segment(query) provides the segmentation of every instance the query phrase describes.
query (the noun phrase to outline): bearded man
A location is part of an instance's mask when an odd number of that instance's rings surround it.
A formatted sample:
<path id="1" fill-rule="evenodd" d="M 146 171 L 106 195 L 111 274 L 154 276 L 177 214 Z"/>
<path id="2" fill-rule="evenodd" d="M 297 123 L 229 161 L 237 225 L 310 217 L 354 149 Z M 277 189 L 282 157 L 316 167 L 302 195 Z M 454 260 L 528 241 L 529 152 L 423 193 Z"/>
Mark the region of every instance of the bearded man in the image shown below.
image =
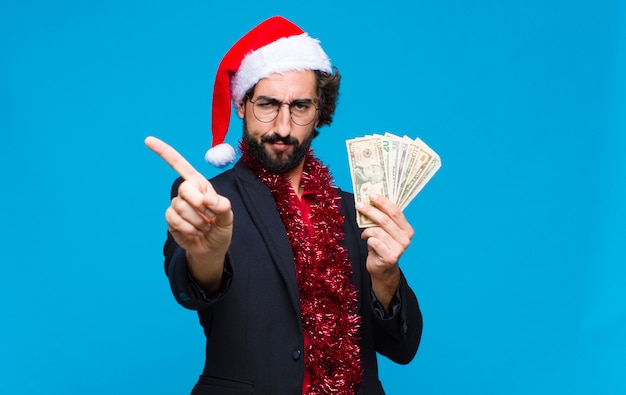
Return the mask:
<path id="1" fill-rule="evenodd" d="M 230 123 L 231 99 L 243 124 L 243 137 L 239 145 L 241 157 L 232 168 L 208 181 L 172 148 L 152 136 L 145 142 L 181 175 L 173 185 L 171 205 L 166 212 L 168 235 L 164 248 L 166 272 L 175 298 L 183 306 L 197 311 L 206 337 L 206 360 L 203 372 L 192 391 L 192 395 L 213 394 L 385 394 L 378 375 L 377 353 L 405 365 L 414 358 L 421 338 L 422 319 L 418 303 L 397 262 L 408 247 L 415 232 L 397 205 L 377 193 L 370 194 L 371 205 L 355 204 L 353 195 L 334 186 L 329 170 L 315 156 L 310 145 L 322 126 L 332 124 L 341 77 L 317 41 L 288 20 L 275 16 L 258 25 L 238 41 L 225 56 L 218 69 L 214 88 L 212 125 L 213 143 L 206 160 L 220 167 L 234 159 L 234 150 L 223 142 Z M 356 223 L 356 210 L 370 218 L 377 226 L 361 230 Z"/>

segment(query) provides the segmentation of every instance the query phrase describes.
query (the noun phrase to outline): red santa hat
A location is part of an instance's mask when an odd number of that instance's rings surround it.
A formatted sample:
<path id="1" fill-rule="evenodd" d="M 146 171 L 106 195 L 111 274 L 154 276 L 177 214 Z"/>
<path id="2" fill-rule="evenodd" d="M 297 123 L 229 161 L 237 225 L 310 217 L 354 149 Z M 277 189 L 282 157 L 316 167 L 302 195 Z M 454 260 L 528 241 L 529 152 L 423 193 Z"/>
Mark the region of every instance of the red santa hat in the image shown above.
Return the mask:
<path id="1" fill-rule="evenodd" d="M 280 73 L 295 70 L 317 70 L 332 73 L 330 60 L 321 47 L 319 40 L 312 38 L 296 25 L 282 17 L 276 16 L 264 21 L 241 38 L 225 55 L 218 68 L 214 85 L 212 108 L 212 148 L 208 150 L 205 156 L 206 161 L 218 167 L 223 167 L 233 162 L 235 158 L 234 148 L 224 142 L 228 129 L 232 110 L 231 101 L 238 107 L 242 104 L 245 93 L 261 79 L 273 73 Z"/>

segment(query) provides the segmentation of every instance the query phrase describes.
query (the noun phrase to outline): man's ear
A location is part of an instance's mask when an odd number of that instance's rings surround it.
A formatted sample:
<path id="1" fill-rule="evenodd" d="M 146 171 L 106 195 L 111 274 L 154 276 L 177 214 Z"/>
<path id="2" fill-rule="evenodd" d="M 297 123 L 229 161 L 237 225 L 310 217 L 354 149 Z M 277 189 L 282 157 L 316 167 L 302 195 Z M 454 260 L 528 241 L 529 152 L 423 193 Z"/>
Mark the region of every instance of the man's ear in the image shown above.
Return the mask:
<path id="1" fill-rule="evenodd" d="M 243 119 L 245 114 L 245 101 L 238 107 L 237 112 L 237 113 L 240 119 Z"/>

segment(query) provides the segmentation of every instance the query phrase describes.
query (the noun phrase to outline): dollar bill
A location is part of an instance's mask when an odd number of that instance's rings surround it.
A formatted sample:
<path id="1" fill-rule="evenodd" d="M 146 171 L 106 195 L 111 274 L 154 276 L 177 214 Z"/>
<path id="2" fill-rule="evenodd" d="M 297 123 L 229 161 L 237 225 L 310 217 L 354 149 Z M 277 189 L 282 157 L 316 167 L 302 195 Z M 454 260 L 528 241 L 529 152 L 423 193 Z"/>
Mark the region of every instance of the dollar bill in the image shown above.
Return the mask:
<path id="1" fill-rule="evenodd" d="M 388 132 L 382 135 L 377 134 L 351 139 L 346 141 L 355 201 L 370 205 L 369 194 L 374 193 L 382 195 L 393 201 L 403 210 L 415 197 L 420 192 L 441 166 L 440 156 L 419 138 L 412 139 L 407 136 L 398 136 Z M 357 211 L 357 223 L 362 228 L 376 226 L 374 222 Z"/>
<path id="2" fill-rule="evenodd" d="M 377 136 L 358 138 L 346 141 L 350 168 L 355 198 L 355 202 L 361 202 L 365 204 L 371 204 L 369 197 L 370 193 L 376 193 L 386 197 L 390 197 L 387 171 L 387 167 L 385 163 L 384 154 L 383 143 L 381 138 Z M 360 227 L 366 227 L 375 226 L 375 223 L 357 211 L 357 222 Z"/>
<path id="3" fill-rule="evenodd" d="M 399 203 L 399 207 L 403 209 L 407 207 L 410 202 L 424 187 L 439 169 L 441 166 L 441 161 L 439 155 L 434 151 L 420 139 L 416 139 L 416 141 L 420 146 L 424 153 L 430 158 L 423 170 L 416 179 L 415 184 L 411 186 L 409 194 Z"/>

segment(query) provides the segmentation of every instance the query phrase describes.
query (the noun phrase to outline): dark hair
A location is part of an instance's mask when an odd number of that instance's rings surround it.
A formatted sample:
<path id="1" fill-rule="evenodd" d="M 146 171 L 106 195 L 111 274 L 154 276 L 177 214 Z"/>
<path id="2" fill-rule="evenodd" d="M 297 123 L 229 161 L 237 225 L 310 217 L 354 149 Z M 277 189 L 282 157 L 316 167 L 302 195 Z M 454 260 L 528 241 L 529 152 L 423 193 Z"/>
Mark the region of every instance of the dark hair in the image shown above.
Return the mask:
<path id="1" fill-rule="evenodd" d="M 333 120 L 333 116 L 335 111 L 339 93 L 339 89 L 341 77 L 337 67 L 333 67 L 334 74 L 331 74 L 320 71 L 315 71 L 317 86 L 317 93 L 319 100 L 319 118 L 318 127 L 331 124 Z"/>
<path id="2" fill-rule="evenodd" d="M 318 128 L 332 123 L 338 99 L 341 76 L 337 68 L 333 66 L 333 74 L 316 70 L 314 71 L 316 80 L 319 112 L 318 124 L 314 131 L 314 138 L 319 134 Z M 254 95 L 256 84 L 246 92 L 244 96 L 244 100 L 251 99 Z"/>

